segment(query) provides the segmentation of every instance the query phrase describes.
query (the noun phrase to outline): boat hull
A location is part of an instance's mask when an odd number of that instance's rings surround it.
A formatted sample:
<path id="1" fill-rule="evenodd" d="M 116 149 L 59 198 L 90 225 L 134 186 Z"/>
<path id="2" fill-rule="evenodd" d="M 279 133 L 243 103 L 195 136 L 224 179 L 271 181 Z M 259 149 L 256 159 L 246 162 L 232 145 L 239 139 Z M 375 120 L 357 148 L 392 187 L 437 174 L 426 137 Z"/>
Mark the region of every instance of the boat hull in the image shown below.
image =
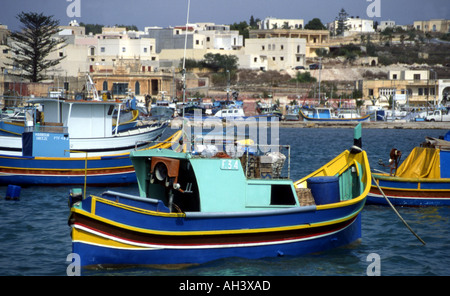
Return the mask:
<path id="1" fill-rule="evenodd" d="M 86 184 L 91 186 L 100 185 L 118 186 L 137 182 L 135 171 L 130 159 L 130 153 L 126 153 L 110 155 L 81 157 L 79 152 L 77 157 L 34 157 L 20 156 L 0 155 L 0 184 L 9 185 L 9 184 L 22 185 L 67 185 Z M 163 142 L 156 145 L 145 149 L 162 147 L 169 148 L 175 140 L 179 138 L 181 132 L 177 132 Z"/>
<path id="2" fill-rule="evenodd" d="M 450 206 L 450 179 L 431 180 L 423 179 L 411 179 L 395 177 L 385 178 L 379 178 L 375 173 L 373 175 L 384 194 L 393 205 L 406 206 Z M 367 204 L 377 204 L 388 205 L 387 201 L 374 182 L 373 182 L 369 193 L 367 197 Z"/>
<path id="3" fill-rule="evenodd" d="M 19 157 L 0 155 L 0 184 L 31 185 L 67 185 L 84 184 L 85 180 L 87 185 L 104 185 L 108 184 L 122 185 L 136 182 L 136 176 L 128 154 L 122 155 L 84 158 L 84 157 L 71 158 L 31 157 Z M 84 169 L 87 165 L 87 170 Z"/>
<path id="4" fill-rule="evenodd" d="M 361 237 L 361 224 L 360 215 L 365 199 L 361 199 L 355 203 L 350 203 L 346 206 L 308 206 L 298 209 L 289 209 L 278 211 L 253 212 L 224 215 L 212 213 L 208 214 L 194 213 L 177 214 L 153 211 L 157 208 L 165 208 L 156 202 L 153 210 L 145 210 L 144 201 L 134 200 L 133 205 L 112 201 L 124 198 L 111 195 L 109 199 L 94 197 L 87 202 L 82 201 L 86 208 L 73 208 L 71 217 L 72 229 L 73 252 L 80 255 L 82 266 L 134 264 L 138 265 L 185 264 L 197 264 L 227 257 L 240 257 L 253 259 L 286 255 L 294 256 L 323 251 L 351 243 Z M 95 207 L 95 216 L 91 211 Z"/>
<path id="5" fill-rule="evenodd" d="M 70 149 L 74 151 L 79 151 L 88 152 L 88 156 L 99 156 L 115 154 L 128 152 L 136 148 L 136 143 L 141 143 L 141 145 L 137 145 L 138 148 L 144 148 L 146 144 L 142 144 L 145 142 L 153 141 L 160 137 L 167 127 L 167 123 L 162 125 L 153 127 L 146 127 L 145 129 L 128 131 L 120 133 L 116 136 L 95 138 L 70 138 Z M 6 136 L 0 136 L 0 155 L 22 156 L 22 137 Z M 79 156 L 79 153 L 74 152 L 69 155 L 73 157 Z"/>

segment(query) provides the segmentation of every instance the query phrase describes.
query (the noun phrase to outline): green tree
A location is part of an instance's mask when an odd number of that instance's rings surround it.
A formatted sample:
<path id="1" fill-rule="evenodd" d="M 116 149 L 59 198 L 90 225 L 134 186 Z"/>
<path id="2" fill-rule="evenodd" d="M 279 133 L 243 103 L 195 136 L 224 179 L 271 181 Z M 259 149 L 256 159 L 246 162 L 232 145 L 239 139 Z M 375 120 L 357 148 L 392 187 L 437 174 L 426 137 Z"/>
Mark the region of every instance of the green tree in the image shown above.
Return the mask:
<path id="1" fill-rule="evenodd" d="M 243 21 L 239 23 L 234 23 L 230 25 L 230 30 L 238 30 L 240 35 L 243 35 L 244 39 L 249 38 L 249 26 L 246 21 Z"/>
<path id="2" fill-rule="evenodd" d="M 344 33 L 348 28 L 347 24 L 346 23 L 348 16 L 349 16 L 347 12 L 342 8 L 338 15 L 337 20 L 336 36 L 337 35 L 343 35 Z"/>
<path id="3" fill-rule="evenodd" d="M 250 28 L 253 29 L 258 29 L 258 22 L 262 21 L 259 18 L 255 19 L 254 20 L 253 14 L 250 18 L 249 23 Z"/>
<path id="4" fill-rule="evenodd" d="M 27 13 L 21 12 L 17 17 L 23 26 L 21 31 L 11 33 L 10 37 L 12 41 L 11 50 L 16 54 L 11 57 L 12 63 L 6 64 L 17 67 L 23 70 L 21 75 L 32 82 L 38 82 L 46 79 L 44 72 L 48 69 L 57 65 L 65 57 L 60 57 L 56 59 L 52 60 L 47 59 L 48 55 L 52 52 L 65 46 L 64 44 L 65 40 L 61 38 L 55 38 L 52 36 L 59 31 L 59 21 L 54 19 L 53 16 L 44 16 L 41 12 L 40 14 L 31 12 Z"/>
<path id="5" fill-rule="evenodd" d="M 304 28 L 306 29 L 313 30 L 326 30 L 326 28 L 323 24 L 319 18 L 314 18 L 308 22 L 305 26 Z"/>
<path id="6" fill-rule="evenodd" d="M 80 26 L 86 27 L 85 28 L 85 34 L 88 35 L 89 33 L 96 34 L 101 34 L 102 32 L 103 25 L 97 24 L 86 24 L 82 22 L 80 22 Z"/>
<path id="7" fill-rule="evenodd" d="M 201 62 L 201 64 L 205 67 L 210 69 L 215 72 L 217 72 L 221 70 L 230 70 L 228 71 L 236 70 L 238 66 L 238 59 L 236 56 L 232 55 L 225 55 L 209 53 L 205 54 L 204 58 Z"/>

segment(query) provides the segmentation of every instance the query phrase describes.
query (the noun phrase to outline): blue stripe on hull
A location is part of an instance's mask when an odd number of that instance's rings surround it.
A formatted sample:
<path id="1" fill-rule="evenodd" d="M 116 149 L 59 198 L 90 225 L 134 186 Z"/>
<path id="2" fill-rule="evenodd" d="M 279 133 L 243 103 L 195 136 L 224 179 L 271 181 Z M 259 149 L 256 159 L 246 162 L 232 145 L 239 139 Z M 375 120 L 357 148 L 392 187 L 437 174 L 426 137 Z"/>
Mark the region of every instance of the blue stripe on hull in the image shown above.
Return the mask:
<path id="1" fill-rule="evenodd" d="M 401 206 L 450 206 L 450 198 L 414 198 L 410 197 L 402 198 L 397 197 L 393 198 L 394 197 L 388 197 L 390 202 L 394 205 Z M 389 205 L 386 200 L 383 196 L 377 196 L 369 194 L 367 197 L 367 204 L 372 204 Z"/>
<path id="2" fill-rule="evenodd" d="M 359 214 L 355 220 L 348 226 L 342 230 L 331 234 L 316 238 L 287 243 L 282 241 L 272 244 L 260 246 L 242 247 L 209 248 L 191 249 L 150 249 L 131 250 L 115 248 L 110 248 L 77 242 L 73 242 L 73 252 L 80 255 L 82 266 L 96 265 L 100 264 L 105 265 L 111 264 L 112 265 L 129 264 L 134 265 L 181 264 L 199 264 L 227 257 L 241 257 L 250 259 L 254 259 L 284 255 L 289 256 L 296 256 L 305 255 L 310 253 L 319 252 L 346 245 L 353 242 L 361 237 L 361 218 Z"/>
<path id="3" fill-rule="evenodd" d="M 29 185 L 73 185 L 84 184 L 84 175 L 76 176 L 58 176 L 54 175 L 48 176 L 42 176 L 34 175 L 30 176 L 22 175 L 9 175 L 7 176 L 0 176 L 0 184 Z M 132 172 L 116 174 L 108 174 L 93 176 L 87 176 L 87 185 L 105 185 L 116 186 L 122 184 L 127 184 L 136 183 L 137 181 L 135 171 Z"/>
<path id="4" fill-rule="evenodd" d="M 123 208 L 99 202 L 95 202 L 95 212 L 97 216 L 130 226 L 148 229 L 166 231 L 200 231 L 241 229 L 244 225 L 248 225 L 248 228 L 280 227 L 293 225 L 293 220 L 298 225 L 312 223 L 318 223 L 350 216 L 360 210 L 364 203 L 362 202 L 347 206 L 317 211 L 314 207 L 305 207 L 305 211 L 297 211 L 289 213 L 282 213 L 271 215 L 262 214 L 258 216 L 245 215 L 230 217 L 214 217 L 190 218 L 188 213 L 185 218 L 172 218 L 149 215 L 145 213 L 133 212 Z M 83 208 L 90 207 L 91 202 L 85 200 L 82 204 Z M 146 208 L 141 205 L 133 205 L 143 208 Z M 84 209 L 90 212 L 90 208 Z M 89 196 L 85 199 L 93 198 Z M 169 220 L 173 220 L 172 224 Z"/>

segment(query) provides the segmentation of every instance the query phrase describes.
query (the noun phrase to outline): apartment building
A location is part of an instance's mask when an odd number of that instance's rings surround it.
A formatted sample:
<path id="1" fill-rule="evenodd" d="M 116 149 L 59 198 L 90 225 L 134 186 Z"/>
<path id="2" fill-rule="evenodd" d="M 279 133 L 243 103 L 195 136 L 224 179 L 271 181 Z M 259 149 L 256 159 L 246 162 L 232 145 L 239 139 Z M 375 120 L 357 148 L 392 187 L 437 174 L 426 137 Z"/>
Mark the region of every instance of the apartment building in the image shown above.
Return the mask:
<path id="1" fill-rule="evenodd" d="M 450 33 L 450 20 L 442 19 L 430 19 L 432 20 L 422 21 L 414 21 L 413 25 L 415 29 L 420 31 L 427 32 L 429 32 Z"/>
<path id="2" fill-rule="evenodd" d="M 315 51 L 320 48 L 325 48 L 323 49 L 329 50 L 330 33 L 328 30 L 316 30 L 294 29 L 273 29 L 269 30 L 250 30 L 249 35 L 250 39 L 267 39 L 276 38 L 299 39 L 305 39 L 305 57 L 315 57 L 316 55 Z"/>
<path id="3" fill-rule="evenodd" d="M 283 70 L 295 68 L 297 66 L 304 66 L 306 53 L 306 40 L 303 38 L 292 38 L 276 37 L 274 38 L 251 38 L 246 40 L 245 55 L 240 58 L 241 68 L 268 70 Z"/>
<path id="4" fill-rule="evenodd" d="M 401 105 L 408 104 L 411 106 L 425 106 L 428 104 L 439 104 L 442 99 L 442 91 L 440 91 L 440 82 L 432 71 L 424 70 L 390 70 L 387 79 L 373 80 L 363 80 L 359 81 L 359 86 L 363 94 L 363 98 L 368 99 L 376 98 L 380 104 L 388 104 L 391 95 Z"/>

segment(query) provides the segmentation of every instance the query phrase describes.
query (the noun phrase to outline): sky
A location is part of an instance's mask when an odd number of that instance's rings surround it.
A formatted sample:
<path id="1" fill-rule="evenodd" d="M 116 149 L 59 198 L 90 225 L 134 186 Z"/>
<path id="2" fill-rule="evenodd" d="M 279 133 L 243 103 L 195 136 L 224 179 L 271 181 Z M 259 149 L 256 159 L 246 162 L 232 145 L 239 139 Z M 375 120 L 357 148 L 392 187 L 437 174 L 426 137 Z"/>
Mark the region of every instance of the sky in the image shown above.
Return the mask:
<path id="1" fill-rule="evenodd" d="M 392 20 L 401 25 L 412 24 L 414 20 L 444 19 L 450 19 L 450 0 L 444 0 L 219 0 L 190 0 L 189 23 L 210 22 L 217 24 L 231 24 L 249 20 L 251 16 L 261 19 L 268 17 L 283 19 L 303 19 L 305 24 L 313 18 L 318 18 L 325 24 L 334 20 L 342 8 L 351 16 L 377 21 Z M 186 23 L 188 0 L 0 0 L 0 23 L 8 26 L 9 29 L 15 31 L 20 29 L 20 24 L 16 17 L 21 12 L 35 12 L 50 15 L 59 20 L 61 25 L 67 25 L 71 19 L 79 22 L 109 26 L 117 25 L 136 25 L 140 31 L 147 26 L 155 26 L 164 27 L 184 25 Z"/>

